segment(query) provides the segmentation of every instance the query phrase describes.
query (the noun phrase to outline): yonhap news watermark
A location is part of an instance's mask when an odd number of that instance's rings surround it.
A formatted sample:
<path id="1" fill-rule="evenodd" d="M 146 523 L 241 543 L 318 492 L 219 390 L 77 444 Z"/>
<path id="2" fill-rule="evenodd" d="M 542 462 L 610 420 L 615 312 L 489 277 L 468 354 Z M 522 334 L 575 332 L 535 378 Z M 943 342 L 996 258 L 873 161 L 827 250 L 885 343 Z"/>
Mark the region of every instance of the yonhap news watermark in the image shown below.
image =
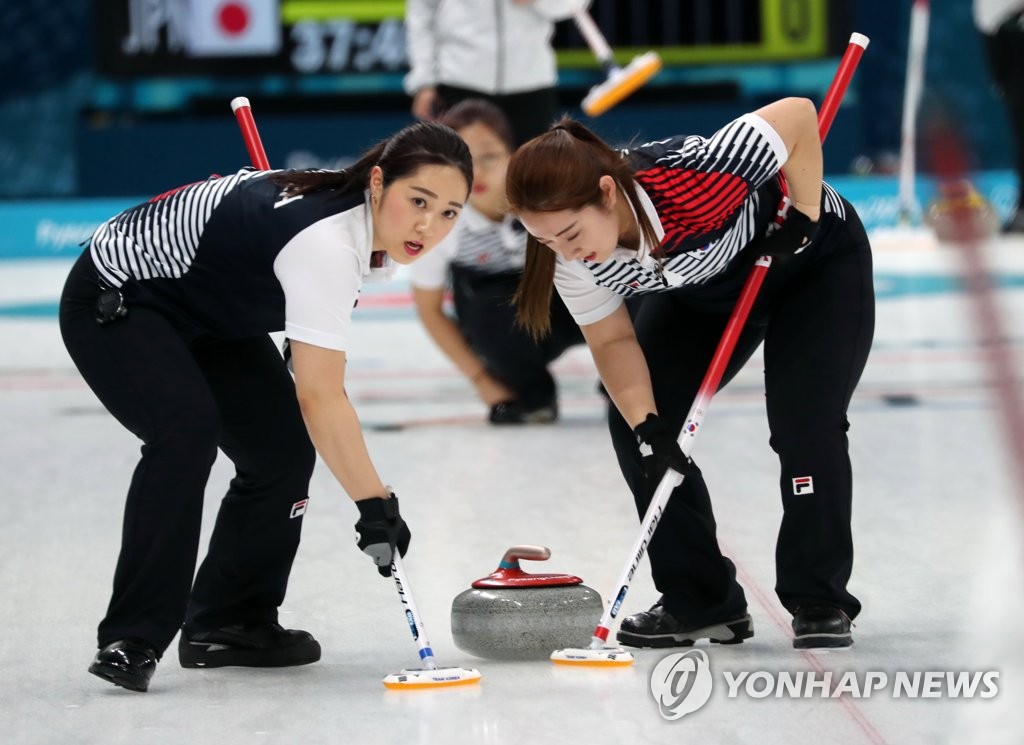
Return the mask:
<path id="1" fill-rule="evenodd" d="M 829 671 L 768 672 L 764 671 L 733 673 L 723 670 L 722 675 L 728 687 L 727 698 L 737 698 L 740 694 L 753 698 L 836 698 L 845 695 L 855 698 L 868 698 L 879 695 L 894 698 L 993 698 L 998 692 L 999 671 L 970 672 L 962 671 L 898 671 L 892 674 L 881 671 L 847 671 L 839 674 Z"/>
<path id="2" fill-rule="evenodd" d="M 737 671 L 723 670 L 714 675 L 708 654 L 698 648 L 665 656 L 655 666 L 650 674 L 649 688 L 662 717 L 672 722 L 697 711 L 706 704 L 716 689 L 728 699 L 818 699 L 848 697 L 858 699 L 885 697 L 895 699 L 992 699 L 999 694 L 1000 672 L 995 670 L 979 671 L 950 670 L 844 671 L 812 670 L 790 671 Z"/>

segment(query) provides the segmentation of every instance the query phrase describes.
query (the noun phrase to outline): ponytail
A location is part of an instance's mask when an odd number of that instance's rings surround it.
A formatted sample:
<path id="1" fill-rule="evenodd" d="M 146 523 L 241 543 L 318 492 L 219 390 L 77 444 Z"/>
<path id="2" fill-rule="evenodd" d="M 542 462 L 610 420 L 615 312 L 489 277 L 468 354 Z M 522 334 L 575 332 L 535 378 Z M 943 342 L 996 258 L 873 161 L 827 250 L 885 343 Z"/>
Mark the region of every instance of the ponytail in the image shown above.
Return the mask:
<path id="1" fill-rule="evenodd" d="M 527 239 L 524 268 L 516 291 L 513 297 L 513 303 L 516 307 L 516 323 L 527 330 L 531 337 L 538 341 L 547 336 L 550 331 L 550 310 L 556 262 L 556 257 L 553 251 L 539 243 L 533 236 L 529 235 Z"/>
<path id="2" fill-rule="evenodd" d="M 279 186 L 290 196 L 300 196 L 319 191 L 331 190 L 336 191 L 341 195 L 366 188 L 370 171 L 379 160 L 386 141 L 379 143 L 369 150 L 354 164 L 348 168 L 339 171 L 335 170 L 315 169 L 286 171 L 272 176 L 271 180 Z"/>
<path id="3" fill-rule="evenodd" d="M 286 171 L 274 175 L 270 178 L 289 195 L 299 196 L 319 191 L 332 190 L 343 195 L 368 188 L 369 173 L 376 165 L 382 169 L 385 189 L 393 181 L 406 177 L 425 165 L 450 166 L 460 171 L 466 179 L 467 193 L 472 186 L 472 164 L 468 148 L 456 132 L 449 127 L 435 122 L 418 122 L 404 128 L 391 137 L 381 141 L 365 152 L 356 163 L 341 171 L 327 170 L 308 170 Z"/>

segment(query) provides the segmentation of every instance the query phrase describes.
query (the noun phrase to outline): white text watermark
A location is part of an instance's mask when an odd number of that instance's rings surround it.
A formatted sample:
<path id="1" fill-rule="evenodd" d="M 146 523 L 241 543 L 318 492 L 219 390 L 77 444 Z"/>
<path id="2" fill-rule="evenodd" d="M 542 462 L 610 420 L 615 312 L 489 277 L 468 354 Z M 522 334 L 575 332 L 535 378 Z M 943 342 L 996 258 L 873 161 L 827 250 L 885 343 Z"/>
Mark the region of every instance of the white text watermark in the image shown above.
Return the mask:
<path id="1" fill-rule="evenodd" d="M 843 671 L 722 671 L 718 679 L 713 674 L 708 656 L 703 650 L 694 649 L 672 654 L 661 659 L 651 672 L 649 683 L 651 693 L 663 718 L 673 721 L 697 711 L 707 703 L 715 686 L 729 699 L 805 699 L 885 697 L 895 699 L 992 699 L 999 693 L 1000 671 Z"/>

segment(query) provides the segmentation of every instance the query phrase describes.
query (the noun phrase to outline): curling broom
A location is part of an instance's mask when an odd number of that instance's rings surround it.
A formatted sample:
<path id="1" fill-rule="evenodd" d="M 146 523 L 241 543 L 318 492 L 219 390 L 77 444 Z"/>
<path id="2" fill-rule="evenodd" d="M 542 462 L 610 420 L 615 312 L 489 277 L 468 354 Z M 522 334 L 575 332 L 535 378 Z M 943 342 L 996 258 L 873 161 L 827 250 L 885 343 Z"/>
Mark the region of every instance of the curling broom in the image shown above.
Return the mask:
<path id="1" fill-rule="evenodd" d="M 900 208 L 899 221 L 901 225 L 909 225 L 919 221 L 921 209 L 915 194 L 917 123 L 924 82 L 930 11 L 929 0 L 914 0 L 911 10 L 911 19 L 903 103 L 898 183 L 899 203 Z"/>
<path id="2" fill-rule="evenodd" d="M 400 672 L 386 676 L 382 683 L 389 689 L 420 689 L 472 684 L 478 683 L 481 678 L 480 672 L 474 668 L 438 667 L 428 640 L 417 608 L 410 591 L 401 558 L 396 550 L 391 566 L 392 574 L 401 600 L 405 608 L 405 615 L 413 637 L 419 648 L 419 654 L 423 667 L 404 669 Z"/>
<path id="3" fill-rule="evenodd" d="M 601 83 L 592 87 L 580 106 L 585 114 L 591 117 L 596 117 L 610 109 L 642 86 L 662 68 L 662 61 L 657 53 L 650 51 L 633 59 L 624 69 L 615 63 L 612 50 L 590 15 L 583 9 L 574 14 L 574 20 L 582 36 L 601 64 L 606 74 L 606 79 Z"/>

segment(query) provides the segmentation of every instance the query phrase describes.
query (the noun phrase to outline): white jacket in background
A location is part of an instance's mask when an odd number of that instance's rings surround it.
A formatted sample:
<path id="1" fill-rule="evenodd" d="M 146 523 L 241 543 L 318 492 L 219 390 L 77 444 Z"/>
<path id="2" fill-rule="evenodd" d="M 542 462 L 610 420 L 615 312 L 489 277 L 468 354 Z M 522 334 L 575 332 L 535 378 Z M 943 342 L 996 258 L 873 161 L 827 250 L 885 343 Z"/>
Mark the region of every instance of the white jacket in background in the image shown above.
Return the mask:
<path id="1" fill-rule="evenodd" d="M 991 35 L 995 34 L 1000 25 L 1016 13 L 1024 12 L 1024 0 L 974 0 L 973 7 L 973 14 L 976 25 L 981 32 Z"/>
<path id="2" fill-rule="evenodd" d="M 491 94 L 510 94 L 554 86 L 558 80 L 554 53 L 550 41 L 554 31 L 554 22 L 569 18 L 578 10 L 586 7 L 588 0 L 535 0 L 531 3 L 517 3 L 512 0 L 407 0 L 405 16 L 407 46 L 411 70 L 404 79 L 405 91 L 411 95 L 424 86 L 444 84 Z"/>

